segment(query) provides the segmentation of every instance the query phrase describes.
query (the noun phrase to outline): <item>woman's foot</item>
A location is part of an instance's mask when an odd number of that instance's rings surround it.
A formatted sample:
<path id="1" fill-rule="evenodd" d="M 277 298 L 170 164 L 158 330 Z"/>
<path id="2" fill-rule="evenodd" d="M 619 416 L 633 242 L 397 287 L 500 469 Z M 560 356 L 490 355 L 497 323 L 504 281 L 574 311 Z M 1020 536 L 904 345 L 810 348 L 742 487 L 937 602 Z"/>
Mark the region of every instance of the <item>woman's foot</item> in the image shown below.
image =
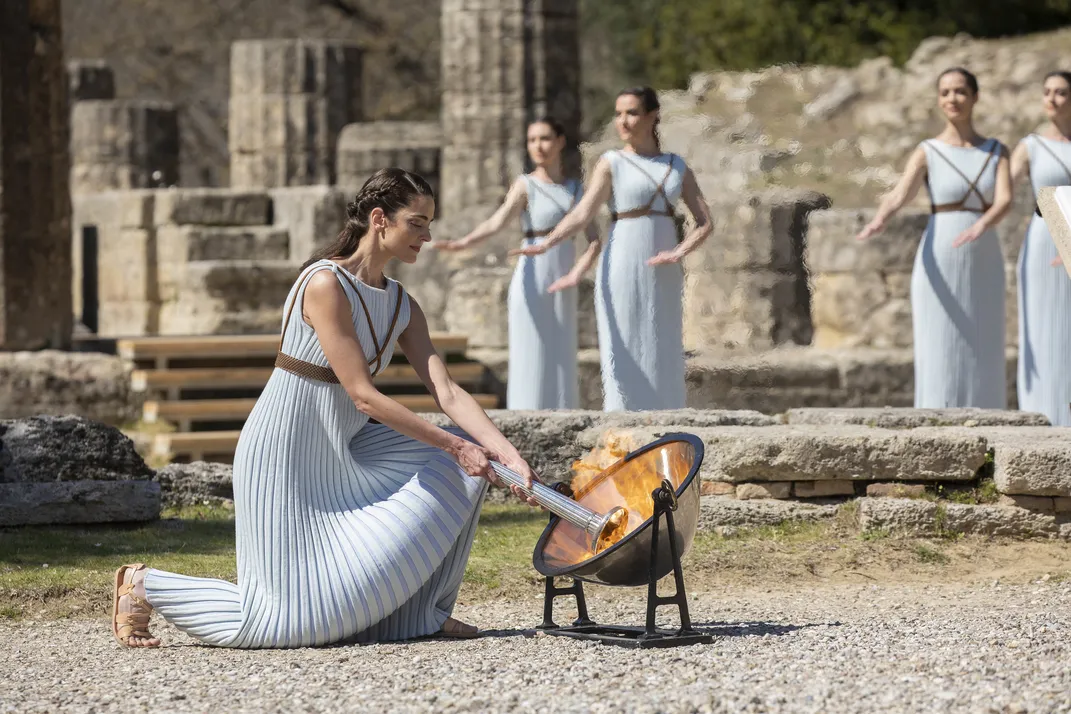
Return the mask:
<path id="1" fill-rule="evenodd" d="M 129 647 L 155 647 L 160 645 L 160 640 L 147 631 L 152 608 L 147 601 L 143 582 L 147 570 L 142 563 L 122 565 L 115 573 L 115 582 L 113 594 L 113 610 L 112 621 L 113 635 L 120 644 Z"/>
<path id="2" fill-rule="evenodd" d="M 476 626 L 465 623 L 448 616 L 439 633 L 440 636 L 458 638 L 473 638 L 479 636 L 479 630 Z"/>

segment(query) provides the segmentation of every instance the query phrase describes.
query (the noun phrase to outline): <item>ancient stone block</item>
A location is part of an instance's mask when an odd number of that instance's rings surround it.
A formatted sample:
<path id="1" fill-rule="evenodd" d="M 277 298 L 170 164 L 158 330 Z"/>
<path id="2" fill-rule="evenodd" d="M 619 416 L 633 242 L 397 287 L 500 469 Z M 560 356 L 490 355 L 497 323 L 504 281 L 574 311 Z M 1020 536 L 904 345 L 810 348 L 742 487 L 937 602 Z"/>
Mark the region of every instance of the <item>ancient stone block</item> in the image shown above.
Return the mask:
<path id="1" fill-rule="evenodd" d="M 508 311 L 507 302 L 508 290 L 513 270 L 504 268 L 470 268 L 457 272 L 451 280 L 444 314 L 447 330 L 467 335 L 471 347 L 478 348 L 504 348 L 508 346 Z"/>
<path id="2" fill-rule="evenodd" d="M 876 271 L 910 273 L 913 267 L 916 250 L 929 218 L 929 213 L 905 212 L 889 220 L 884 231 L 864 242 L 855 241 L 855 236 L 871 218 L 870 214 L 860 211 L 835 209 L 816 212 L 809 216 L 806 243 L 805 259 L 810 272 L 815 275 L 830 273 L 853 273 Z"/>
<path id="3" fill-rule="evenodd" d="M 702 481 L 700 488 L 701 495 L 708 496 L 735 496 L 736 486 L 728 483 L 712 481 Z"/>
<path id="4" fill-rule="evenodd" d="M 911 428 L 928 426 L 1049 426 L 1048 418 L 1041 414 L 1021 411 L 968 408 L 940 409 L 892 408 L 827 408 L 817 409 L 804 408 L 788 410 L 784 415 L 785 424 L 833 425 L 852 424 L 883 428 Z"/>
<path id="5" fill-rule="evenodd" d="M 994 478 L 999 492 L 1011 495 L 1048 496 L 1071 497 L 1071 444 L 1067 439 L 1066 430 L 1058 427 L 1042 428 L 1020 427 L 1007 427 L 984 430 L 994 450 Z"/>
<path id="6" fill-rule="evenodd" d="M 0 525 L 5 527 L 26 525 L 102 523 L 151 521 L 159 518 L 161 504 L 159 483 L 142 480 L 120 481 L 94 481 L 84 480 L 41 483 L 0 483 Z"/>
<path id="7" fill-rule="evenodd" d="M 893 498 L 922 498 L 926 493 L 926 487 L 921 484 L 881 483 L 867 484 L 866 491 L 866 497 Z"/>
<path id="8" fill-rule="evenodd" d="M 882 498 L 880 499 L 859 499 L 858 524 L 862 530 L 886 530 L 900 535 L 933 536 L 954 533 L 1024 537 L 1051 536 L 1058 534 L 1059 529 L 1053 516 L 1013 507 L 981 506 L 962 504 L 940 504 L 928 501 Z"/>
<path id="9" fill-rule="evenodd" d="M 246 227 L 197 227 L 187 231 L 187 260 L 194 261 L 237 260 L 280 260 L 284 261 L 289 259 L 290 236 L 286 230 L 268 226 L 250 226 Z"/>
<path id="10" fill-rule="evenodd" d="M 228 130 L 231 159 L 231 185 L 237 187 L 267 187 L 333 184 L 336 178 L 336 150 L 338 137 L 344 125 L 361 120 L 363 113 L 360 49 L 356 44 L 331 40 L 295 40 L 241 40 L 232 45 Z"/>
<path id="11" fill-rule="evenodd" d="M 115 91 L 114 72 L 105 60 L 74 59 L 67 63 L 69 99 L 71 103 L 88 100 L 110 100 L 115 98 Z"/>
<path id="12" fill-rule="evenodd" d="M 792 488 L 792 484 L 788 482 L 771 482 L 767 483 L 742 483 L 737 485 L 735 491 L 737 499 L 743 500 L 762 499 L 787 499 L 791 494 Z"/>
<path id="13" fill-rule="evenodd" d="M 354 197 L 338 187 L 323 186 L 272 188 L 268 192 L 272 202 L 274 226 L 288 231 L 290 240 L 289 253 L 292 260 L 302 262 L 308 258 L 314 250 L 334 239 L 344 226 L 346 219 L 346 205 Z"/>
<path id="14" fill-rule="evenodd" d="M 855 494 L 854 483 L 846 481 L 826 480 L 828 481 L 800 481 L 793 484 L 793 495 L 798 498 L 821 498 L 843 496 L 851 496 Z"/>
<path id="15" fill-rule="evenodd" d="M 701 498 L 698 526 L 700 530 L 709 532 L 720 526 L 742 527 L 746 528 L 778 525 L 787 522 L 817 522 L 831 519 L 836 515 L 837 507 L 832 505 L 820 505 L 770 499 L 762 499 L 745 501 L 710 496 Z"/>
<path id="16" fill-rule="evenodd" d="M 72 190 L 76 192 L 93 192 L 106 190 L 172 186 L 178 183 L 179 159 L 179 136 L 177 110 L 169 103 L 144 100 L 92 100 L 76 102 L 71 109 Z"/>
<path id="17" fill-rule="evenodd" d="M 707 479 L 736 483 L 839 480 L 844 481 L 884 481 L 888 480 L 971 481 L 986 460 L 987 440 L 972 432 L 935 428 L 922 428 L 911 430 L 885 430 L 853 426 L 830 427 L 774 426 L 759 428 L 729 426 L 692 428 L 688 430 L 704 440 L 706 454 L 700 473 Z M 629 430 L 636 443 L 644 443 L 659 437 L 672 429 L 656 427 L 639 427 Z"/>
<path id="18" fill-rule="evenodd" d="M 63 55 L 60 3 L 12 0 L 0 4 L 0 142 L 0 349 L 11 350 L 65 347 L 71 340 L 72 323 L 69 152 L 67 78 Z"/>
<path id="19" fill-rule="evenodd" d="M 338 140 L 337 183 L 354 192 L 378 169 L 388 166 L 397 166 L 419 174 L 429 181 L 438 194 L 440 187 L 439 178 L 443 139 L 441 122 L 415 122 L 366 122 L 351 124 L 343 128 Z"/>
<path id="20" fill-rule="evenodd" d="M 130 382 L 131 364 L 117 357 L 106 354 L 42 350 L 30 352 L 0 352 L 0 419 L 23 419 L 38 415 L 62 416 L 72 415 L 111 425 L 120 425 L 138 417 L 143 397 L 132 392 Z"/>
<path id="21" fill-rule="evenodd" d="M 1035 511 L 1051 513 L 1055 513 L 1055 499 L 1051 497 L 1010 495 L 1002 495 L 998 500 L 996 505 L 1017 507 Z"/>
<path id="22" fill-rule="evenodd" d="M 172 276 L 161 273 L 161 301 L 158 334 L 247 334 L 276 332 L 281 325 L 283 303 L 298 274 L 298 265 L 288 261 L 250 260 L 205 261 L 189 262 Z"/>
<path id="23" fill-rule="evenodd" d="M 188 506 L 202 504 L 220 505 L 228 501 L 233 501 L 232 465 L 227 464 L 197 461 L 190 463 L 178 463 L 170 464 L 156 472 L 155 479 L 160 485 L 162 502 L 172 506 Z"/>
<path id="24" fill-rule="evenodd" d="M 44 416 L 24 419 L 0 421 L 0 448 L 5 456 L 0 461 L 0 483 L 37 483 L 83 481 L 114 481 L 151 479 L 153 473 L 136 452 L 132 442 L 116 428 L 74 416 Z"/>
<path id="25" fill-rule="evenodd" d="M 158 192 L 155 199 L 154 222 L 157 226 L 172 224 L 182 225 L 245 226 L 267 225 L 271 223 L 271 198 L 265 191 L 199 188 L 195 189 L 181 189 Z"/>
<path id="26" fill-rule="evenodd" d="M 526 122 L 550 111 L 565 124 L 567 141 L 566 163 L 574 173 L 579 167 L 578 151 L 580 108 L 580 71 L 576 0 L 561 0 L 552 6 L 536 3 L 530 5 L 504 0 L 476 4 L 465 0 L 448 0 L 442 4 L 442 113 L 445 144 L 442 154 L 442 212 L 449 216 L 477 204 L 499 201 L 512 179 L 525 169 L 524 131 Z"/>

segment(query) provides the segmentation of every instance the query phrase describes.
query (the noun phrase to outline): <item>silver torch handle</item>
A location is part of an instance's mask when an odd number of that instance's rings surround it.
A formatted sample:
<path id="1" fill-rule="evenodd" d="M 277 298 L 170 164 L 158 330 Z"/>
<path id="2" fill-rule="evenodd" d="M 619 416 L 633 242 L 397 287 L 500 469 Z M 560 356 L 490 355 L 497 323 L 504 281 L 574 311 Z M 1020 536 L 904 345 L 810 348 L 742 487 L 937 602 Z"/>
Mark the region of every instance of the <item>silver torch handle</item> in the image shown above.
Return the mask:
<path id="1" fill-rule="evenodd" d="M 535 480 L 529 489 L 522 475 L 495 461 L 490 461 L 492 468 L 501 481 L 510 486 L 518 486 L 520 491 L 557 516 L 583 530 L 588 534 L 590 539 L 589 546 L 593 552 L 598 552 L 604 536 L 610 536 L 617 528 L 623 528 L 627 521 L 627 511 L 620 507 L 615 507 L 605 514 L 599 514 L 554 489 Z"/>

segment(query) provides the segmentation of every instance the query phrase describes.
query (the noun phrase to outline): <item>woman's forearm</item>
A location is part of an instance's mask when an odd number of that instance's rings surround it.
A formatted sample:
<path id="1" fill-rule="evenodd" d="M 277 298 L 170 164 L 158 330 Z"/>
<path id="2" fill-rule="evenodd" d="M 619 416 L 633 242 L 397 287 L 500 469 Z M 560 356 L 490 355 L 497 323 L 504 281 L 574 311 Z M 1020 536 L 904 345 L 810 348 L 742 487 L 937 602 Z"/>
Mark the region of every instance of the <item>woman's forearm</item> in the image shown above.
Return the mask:
<path id="1" fill-rule="evenodd" d="M 519 455 L 515 448 L 493 423 L 484 410 L 470 394 L 456 385 L 452 385 L 448 394 L 439 396 L 439 405 L 443 412 L 462 430 L 482 446 L 501 455 Z"/>
<path id="2" fill-rule="evenodd" d="M 456 452 L 459 445 L 464 441 L 460 438 L 430 423 L 382 392 L 372 389 L 352 399 L 359 410 L 370 417 L 404 435 L 452 454 Z"/>

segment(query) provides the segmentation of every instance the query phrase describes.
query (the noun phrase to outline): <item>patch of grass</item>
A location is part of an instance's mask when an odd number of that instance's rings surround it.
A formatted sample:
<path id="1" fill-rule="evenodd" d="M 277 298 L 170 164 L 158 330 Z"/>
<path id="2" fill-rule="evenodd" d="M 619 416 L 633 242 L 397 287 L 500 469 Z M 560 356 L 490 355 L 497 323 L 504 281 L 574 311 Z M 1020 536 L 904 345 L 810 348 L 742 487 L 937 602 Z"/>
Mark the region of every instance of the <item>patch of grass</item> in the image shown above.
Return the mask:
<path id="1" fill-rule="evenodd" d="M 36 526 L 0 530 L 0 609 L 7 618 L 38 613 L 60 616 L 82 612 L 103 613 L 109 605 L 111 581 L 115 569 L 123 563 L 144 562 L 154 567 L 195 576 L 235 579 L 234 534 L 233 510 L 200 506 L 164 512 L 160 521 L 139 525 Z"/>
<path id="2" fill-rule="evenodd" d="M 926 543 L 916 543 L 913 548 L 913 552 L 917 560 L 921 563 L 932 565 L 940 565 L 947 564 L 950 560 L 948 556 Z"/>
<path id="3" fill-rule="evenodd" d="M 866 542 L 870 542 L 882 540 L 889 538 L 891 534 L 889 530 L 884 528 L 867 529 L 860 533 L 860 539 Z"/>
<path id="4" fill-rule="evenodd" d="M 540 578 L 532 566 L 532 549 L 549 519 L 545 513 L 522 505 L 484 504 L 465 575 L 465 587 L 498 590 L 515 583 L 536 583 Z"/>

